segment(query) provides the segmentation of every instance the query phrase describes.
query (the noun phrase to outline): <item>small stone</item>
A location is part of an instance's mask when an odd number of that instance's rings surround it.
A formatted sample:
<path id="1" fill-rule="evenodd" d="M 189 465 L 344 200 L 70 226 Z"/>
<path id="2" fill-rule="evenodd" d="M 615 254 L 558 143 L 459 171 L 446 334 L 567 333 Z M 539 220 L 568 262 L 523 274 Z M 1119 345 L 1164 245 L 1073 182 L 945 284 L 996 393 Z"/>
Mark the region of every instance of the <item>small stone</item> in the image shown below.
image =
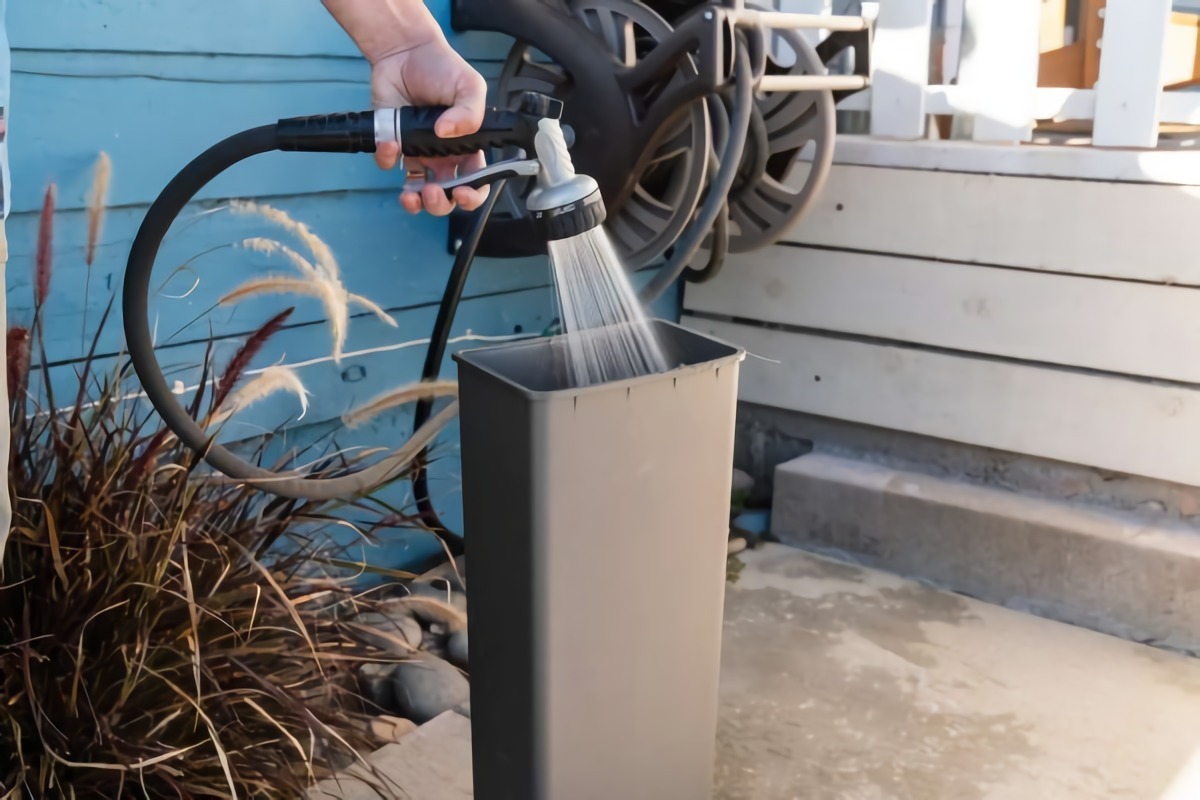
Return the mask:
<path id="1" fill-rule="evenodd" d="M 466 627 L 466 614 L 443 601 L 429 597 L 415 596 L 408 596 L 395 601 L 396 604 L 415 617 L 425 626 L 442 625 L 447 632 L 453 632 Z"/>
<path id="2" fill-rule="evenodd" d="M 468 669 L 468 635 L 466 630 L 461 630 L 452 635 L 449 639 L 446 646 L 447 654 L 449 661 L 453 664 L 463 669 Z"/>
<path id="3" fill-rule="evenodd" d="M 360 667 L 358 674 L 359 679 L 360 691 L 363 697 L 377 708 L 383 710 L 391 710 L 394 705 L 394 690 L 392 680 L 392 673 L 396 665 L 391 663 L 366 663 Z"/>
<path id="4" fill-rule="evenodd" d="M 370 731 L 380 742 L 389 743 L 397 742 L 406 735 L 416 730 L 418 726 L 410 720 L 391 716 L 384 715 L 373 719 L 370 723 Z"/>
<path id="5" fill-rule="evenodd" d="M 755 481 L 749 474 L 742 470 L 733 468 L 732 491 L 735 494 L 752 494 L 755 485 Z"/>
<path id="6" fill-rule="evenodd" d="M 728 556 L 732 557 L 742 552 L 747 549 L 747 542 L 745 538 L 741 537 L 730 538 L 728 545 Z"/>
<path id="7" fill-rule="evenodd" d="M 1151 500 L 1140 503 L 1137 508 L 1141 511 L 1155 514 L 1164 514 L 1167 510 L 1166 505 L 1160 501 L 1156 500 Z"/>
<path id="8" fill-rule="evenodd" d="M 392 674 L 392 685 L 397 713 L 420 725 L 431 720 L 445 712 L 460 708 L 469 701 L 470 694 L 468 681 L 459 670 L 441 659 L 426 657 L 396 664 Z"/>
<path id="9" fill-rule="evenodd" d="M 426 631 L 421 646 L 422 650 L 433 654 L 440 658 L 446 658 L 445 646 L 447 639 L 445 632 L 439 633 L 431 629 Z"/>

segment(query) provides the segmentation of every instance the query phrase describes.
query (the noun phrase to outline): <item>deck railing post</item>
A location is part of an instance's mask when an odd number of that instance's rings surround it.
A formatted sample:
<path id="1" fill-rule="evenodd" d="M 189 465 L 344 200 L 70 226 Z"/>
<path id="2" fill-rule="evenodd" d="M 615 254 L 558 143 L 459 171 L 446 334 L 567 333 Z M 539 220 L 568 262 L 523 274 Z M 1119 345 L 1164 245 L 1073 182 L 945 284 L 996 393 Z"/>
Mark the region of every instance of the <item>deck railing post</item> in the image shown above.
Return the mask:
<path id="1" fill-rule="evenodd" d="M 977 141 L 1016 143 L 1030 140 L 1032 135 L 1039 57 L 1040 0 L 966 0 L 964 12 L 964 34 L 957 82 L 963 89 L 970 106 L 957 122 L 956 131 Z"/>
<path id="2" fill-rule="evenodd" d="M 929 71 L 933 0 L 881 0 L 874 38 L 871 102 L 871 135 L 879 137 L 901 139 L 918 139 L 924 137 L 926 128 L 926 99 Z"/>
<path id="3" fill-rule="evenodd" d="M 1153 148 L 1157 146 L 1162 85 L 1164 45 L 1172 7 L 1172 0 L 1108 0 L 1105 10 L 1103 35 L 1100 44 L 1099 78 L 1096 85 L 1096 101 L 1092 143 L 1097 146 Z"/>
<path id="4" fill-rule="evenodd" d="M 773 7 L 779 11 L 789 13 L 818 14 L 833 14 L 833 0 L 774 0 Z M 820 29 L 802 29 L 798 32 L 815 46 L 819 41 L 825 37 L 826 32 Z M 777 51 L 782 43 L 778 41 L 775 44 Z"/>

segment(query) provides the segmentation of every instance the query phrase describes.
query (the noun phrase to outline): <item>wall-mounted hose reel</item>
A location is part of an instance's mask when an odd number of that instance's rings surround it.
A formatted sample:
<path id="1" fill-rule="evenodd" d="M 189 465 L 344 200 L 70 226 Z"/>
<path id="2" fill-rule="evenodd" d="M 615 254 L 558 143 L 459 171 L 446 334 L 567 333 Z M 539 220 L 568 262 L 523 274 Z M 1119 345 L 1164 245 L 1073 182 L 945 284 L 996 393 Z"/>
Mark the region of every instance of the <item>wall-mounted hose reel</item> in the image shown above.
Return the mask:
<path id="1" fill-rule="evenodd" d="M 272 493 L 295 498 L 331 498 L 357 494 L 412 464 L 437 430 L 430 400 L 416 404 L 413 439 L 400 451 L 361 472 L 323 479 L 304 473 L 277 474 L 248 463 L 214 443 L 170 389 L 156 359 L 148 311 L 151 273 L 162 241 L 176 217 L 205 185 L 241 160 L 274 150 L 345 153 L 373 152 L 378 142 L 399 141 L 405 156 L 449 155 L 491 149 L 491 166 L 453 182 L 474 185 L 492 184 L 494 192 L 477 212 L 453 214 L 449 233 L 454 261 L 430 340 L 422 378 L 438 376 L 456 311 L 474 255 L 514 257 L 546 253 L 546 242 L 604 222 L 627 269 L 661 265 L 641 293 L 654 299 L 682 275 L 695 282 L 715 276 L 728 252 L 746 252 L 774 243 L 802 215 L 821 188 L 832 164 L 836 100 L 868 86 L 871 24 L 863 18 L 769 12 L 736 0 L 720 4 L 661 0 L 452 0 L 452 24 L 457 30 L 501 32 L 514 40 L 500 76 L 496 101 L 479 133 L 453 140 L 439 140 L 432 127 L 442 109 L 407 108 L 290 119 L 233 135 L 190 162 L 166 187 L 150 209 L 133 244 L 124 284 L 124 323 L 131 360 L 147 394 L 170 429 L 218 471 Z M 462 541 L 442 527 L 430 501 L 422 469 L 413 478 L 416 502 L 426 522 L 443 536 L 452 554 L 462 553 Z M 847 50 L 853 54 L 852 74 L 829 74 L 826 65 Z M 806 28 L 833 31 L 815 48 L 798 31 Z M 783 63 L 772 51 L 778 37 L 794 55 L 794 63 Z M 588 195 L 562 195 L 567 185 Z"/>
<path id="2" fill-rule="evenodd" d="M 608 231 L 629 269 L 640 269 L 665 260 L 692 281 L 715 276 L 727 252 L 745 252 L 772 244 L 801 217 L 821 189 L 832 165 L 836 101 L 867 86 L 870 69 L 870 25 L 864 18 L 782 14 L 744 3 L 703 3 L 670 0 L 452 0 L 451 23 L 456 30 L 498 32 L 514 38 L 496 86 L 496 105 L 507 105 L 527 90 L 548 94 L 564 101 L 564 124 L 573 132 L 572 157 L 579 171 L 597 178 L 608 210 Z M 481 241 L 480 256 L 511 257 L 544 253 L 544 244 L 531 234 L 523 200 L 529 181 L 510 181 Z M 737 131 L 739 51 L 749 63 L 753 97 L 745 130 Z M 845 51 L 853 52 L 853 75 L 829 75 L 827 65 Z M 721 165 L 732 158 L 739 164 L 726 192 L 717 180 Z M 462 239 L 469 215 L 456 213 L 451 223 L 450 246 Z M 833 31 L 815 48 L 798 29 L 820 27 Z M 680 243 L 699 244 L 682 262 L 676 258 Z M 795 58 L 790 64 L 780 63 L 777 38 Z M 703 213 L 706 203 L 719 206 L 716 213 Z M 664 279 L 653 286 L 658 291 L 671 283 Z"/>

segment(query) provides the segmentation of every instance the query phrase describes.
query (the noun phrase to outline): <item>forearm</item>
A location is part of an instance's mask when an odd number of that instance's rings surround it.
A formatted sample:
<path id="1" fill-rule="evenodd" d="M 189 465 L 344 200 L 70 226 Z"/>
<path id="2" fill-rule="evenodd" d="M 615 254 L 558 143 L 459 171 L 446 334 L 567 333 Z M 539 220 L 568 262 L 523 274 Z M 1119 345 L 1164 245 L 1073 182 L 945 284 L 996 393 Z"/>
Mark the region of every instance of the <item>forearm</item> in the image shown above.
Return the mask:
<path id="1" fill-rule="evenodd" d="M 444 36 L 437 22 L 421 0 L 322 0 L 323 4 L 349 35 L 372 64 L 388 56 Z"/>

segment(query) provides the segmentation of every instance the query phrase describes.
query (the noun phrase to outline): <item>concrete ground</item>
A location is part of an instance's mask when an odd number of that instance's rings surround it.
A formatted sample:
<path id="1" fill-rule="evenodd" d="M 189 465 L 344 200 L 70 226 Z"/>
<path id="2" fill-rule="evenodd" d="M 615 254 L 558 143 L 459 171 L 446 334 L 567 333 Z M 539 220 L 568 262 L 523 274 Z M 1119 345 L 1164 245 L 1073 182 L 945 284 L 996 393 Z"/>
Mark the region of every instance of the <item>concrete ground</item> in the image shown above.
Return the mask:
<path id="1" fill-rule="evenodd" d="M 826 560 L 778 544 L 740 554 L 742 567 L 726 596 L 716 800 L 1200 800 L 1200 661 L 932 589 L 881 572 Z M 370 758 L 396 796 L 419 800 L 468 800 L 471 796 L 469 722 L 450 711 Z M 347 800 L 382 796 L 353 781 L 322 787 L 311 796 Z"/>
<path id="2" fill-rule="evenodd" d="M 740 555 L 745 565 L 726 597 L 717 796 L 723 800 L 1015 800 L 1200 799 L 1200 661 L 938 591 L 884 573 L 817 558 L 797 550 L 775 545 Z"/>

